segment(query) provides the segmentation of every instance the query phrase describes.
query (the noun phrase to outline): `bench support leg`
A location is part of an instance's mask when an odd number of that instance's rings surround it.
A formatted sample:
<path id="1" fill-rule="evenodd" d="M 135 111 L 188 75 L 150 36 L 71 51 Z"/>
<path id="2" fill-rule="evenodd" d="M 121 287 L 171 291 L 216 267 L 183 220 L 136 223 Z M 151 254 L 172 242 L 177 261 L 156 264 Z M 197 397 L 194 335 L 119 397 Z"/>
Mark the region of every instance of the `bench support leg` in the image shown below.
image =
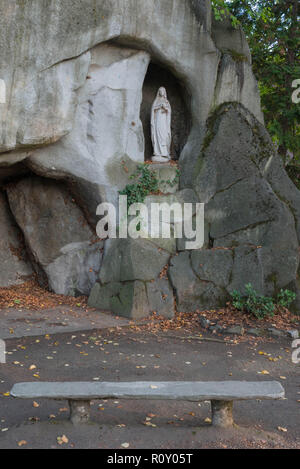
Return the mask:
<path id="1" fill-rule="evenodd" d="M 90 418 L 90 401 L 70 400 L 69 399 L 70 413 L 70 419 L 73 424 L 76 425 L 87 423 L 89 422 Z"/>
<path id="2" fill-rule="evenodd" d="M 233 401 L 220 401 L 212 400 L 211 402 L 212 414 L 212 425 L 218 427 L 223 428 L 227 428 L 233 425 Z"/>

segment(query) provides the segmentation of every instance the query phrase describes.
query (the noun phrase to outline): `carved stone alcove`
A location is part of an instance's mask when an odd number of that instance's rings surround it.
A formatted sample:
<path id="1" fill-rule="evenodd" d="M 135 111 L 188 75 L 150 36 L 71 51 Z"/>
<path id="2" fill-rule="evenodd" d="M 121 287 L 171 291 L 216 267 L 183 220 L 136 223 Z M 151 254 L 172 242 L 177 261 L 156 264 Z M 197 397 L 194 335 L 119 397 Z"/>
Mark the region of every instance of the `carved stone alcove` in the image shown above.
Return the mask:
<path id="1" fill-rule="evenodd" d="M 191 127 L 191 117 L 185 91 L 183 87 L 173 74 L 166 69 L 154 63 L 150 63 L 145 79 L 143 87 L 143 99 L 141 107 L 141 120 L 143 125 L 145 140 L 145 159 L 150 160 L 153 155 L 153 151 L 151 139 L 151 108 L 160 87 L 165 87 L 167 91 L 168 97 L 172 110 L 172 141 L 171 154 L 173 160 L 178 160 L 182 150 L 187 140 Z"/>

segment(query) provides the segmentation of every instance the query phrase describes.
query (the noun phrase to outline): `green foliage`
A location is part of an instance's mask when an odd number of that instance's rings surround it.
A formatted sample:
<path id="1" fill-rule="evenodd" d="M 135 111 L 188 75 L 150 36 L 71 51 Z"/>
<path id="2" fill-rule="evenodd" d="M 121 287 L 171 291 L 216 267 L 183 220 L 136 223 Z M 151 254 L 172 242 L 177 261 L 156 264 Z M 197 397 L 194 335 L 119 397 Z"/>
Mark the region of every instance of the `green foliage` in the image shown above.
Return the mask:
<path id="1" fill-rule="evenodd" d="M 232 26 L 236 28 L 239 24 L 239 20 L 231 13 L 229 8 L 228 7 L 226 0 L 212 0 L 212 7 L 215 18 L 217 21 L 221 21 L 227 17 L 229 17 L 231 21 L 232 25 Z"/>
<path id="2" fill-rule="evenodd" d="M 165 184 L 171 187 L 172 188 L 176 186 L 179 182 L 180 178 L 180 171 L 177 167 L 176 171 L 176 175 L 174 179 L 172 180 L 162 180 L 161 179 L 160 184 Z"/>
<path id="3" fill-rule="evenodd" d="M 288 290 L 284 290 L 282 289 L 279 293 L 277 297 L 277 305 L 281 307 L 286 308 L 288 309 L 291 305 L 296 299 L 296 295 L 295 293 Z"/>
<path id="4" fill-rule="evenodd" d="M 294 161 L 300 162 L 300 106 L 292 102 L 291 96 L 293 91 L 292 84 L 293 80 L 300 78 L 300 55 L 299 0 L 212 0 L 213 10 L 217 20 L 222 20 L 227 14 L 236 18 L 236 24 L 241 24 L 246 34 L 252 54 L 254 71 L 259 81 L 263 108 L 267 127 L 274 141 L 278 145 L 279 153 L 288 164 L 288 152 L 293 153 Z"/>
<path id="5" fill-rule="evenodd" d="M 250 314 L 254 316 L 260 320 L 266 317 L 270 316 L 274 316 L 276 309 L 280 308 L 289 308 L 296 298 L 296 294 L 288 290 L 281 290 L 277 296 L 276 300 L 270 297 L 263 296 L 258 294 L 253 288 L 252 284 L 247 284 L 245 288 L 246 290 L 246 295 L 242 295 L 240 292 L 236 291 L 232 292 L 232 304 L 237 310 L 245 312 Z"/>
<path id="6" fill-rule="evenodd" d="M 258 295 L 250 283 L 246 287 L 246 296 L 241 295 L 237 290 L 232 293 L 233 302 L 232 303 L 235 308 L 241 311 L 249 313 L 253 315 L 258 319 L 262 319 L 268 316 L 274 316 L 275 312 L 275 306 L 272 298 L 262 296 Z"/>
<path id="7" fill-rule="evenodd" d="M 147 164 L 143 164 L 138 166 L 136 172 L 130 176 L 130 180 L 134 180 L 134 183 L 126 186 L 124 190 L 118 192 L 121 195 L 126 195 L 128 199 L 127 198 L 128 209 L 132 204 L 139 203 L 143 203 L 148 195 L 158 193 L 159 191 L 159 185 L 163 183 L 167 184 L 171 187 L 173 187 L 178 183 L 180 176 L 180 172 L 177 168 L 176 173 L 174 180 L 170 180 L 166 181 L 157 179 L 155 172 L 151 170 L 151 166 Z"/>
<path id="8" fill-rule="evenodd" d="M 119 191 L 119 195 L 126 195 L 128 199 L 128 207 L 136 203 L 143 203 L 146 197 L 152 193 L 157 193 L 159 189 L 159 182 L 154 172 L 150 170 L 149 165 L 144 164 L 137 167 L 137 171 L 129 178 L 136 181 L 132 184 L 127 185 L 123 191 Z"/>

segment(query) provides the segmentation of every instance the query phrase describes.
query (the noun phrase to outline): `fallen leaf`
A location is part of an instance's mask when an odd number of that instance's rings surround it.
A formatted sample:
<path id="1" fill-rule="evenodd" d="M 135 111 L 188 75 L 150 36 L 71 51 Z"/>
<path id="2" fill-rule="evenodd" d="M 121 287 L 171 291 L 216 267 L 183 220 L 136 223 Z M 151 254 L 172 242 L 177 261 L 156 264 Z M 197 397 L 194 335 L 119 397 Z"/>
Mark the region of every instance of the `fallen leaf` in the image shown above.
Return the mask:
<path id="1" fill-rule="evenodd" d="M 278 430 L 282 432 L 287 432 L 288 431 L 287 428 L 281 427 L 279 425 Z"/>
<path id="2" fill-rule="evenodd" d="M 66 444 L 70 441 L 69 440 L 66 436 L 67 435 L 62 435 L 64 436 L 59 437 L 61 436 L 57 437 L 57 441 L 59 445 Z"/>
<path id="3" fill-rule="evenodd" d="M 18 446 L 21 447 L 27 444 L 27 441 L 23 440 L 22 440 L 18 442 Z"/>

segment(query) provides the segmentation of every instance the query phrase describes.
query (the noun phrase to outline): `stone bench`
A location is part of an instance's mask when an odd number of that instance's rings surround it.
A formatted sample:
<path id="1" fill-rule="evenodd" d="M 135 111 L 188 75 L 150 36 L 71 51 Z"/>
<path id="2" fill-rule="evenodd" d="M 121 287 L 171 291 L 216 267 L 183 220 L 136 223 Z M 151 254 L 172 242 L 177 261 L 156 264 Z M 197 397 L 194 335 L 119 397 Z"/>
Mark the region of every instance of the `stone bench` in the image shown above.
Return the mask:
<path id="1" fill-rule="evenodd" d="M 12 397 L 24 399 L 38 399 L 43 398 L 59 400 L 68 400 L 70 407 L 70 418 L 74 425 L 89 422 L 90 414 L 90 400 L 121 399 L 173 400 L 196 402 L 211 400 L 212 413 L 212 425 L 225 428 L 233 424 L 233 401 L 242 400 L 282 399 L 286 395 L 281 383 L 275 381 L 259 382 L 230 381 L 224 382 L 180 382 L 175 382 L 59 382 L 19 383 L 14 385 L 10 393 Z"/>

